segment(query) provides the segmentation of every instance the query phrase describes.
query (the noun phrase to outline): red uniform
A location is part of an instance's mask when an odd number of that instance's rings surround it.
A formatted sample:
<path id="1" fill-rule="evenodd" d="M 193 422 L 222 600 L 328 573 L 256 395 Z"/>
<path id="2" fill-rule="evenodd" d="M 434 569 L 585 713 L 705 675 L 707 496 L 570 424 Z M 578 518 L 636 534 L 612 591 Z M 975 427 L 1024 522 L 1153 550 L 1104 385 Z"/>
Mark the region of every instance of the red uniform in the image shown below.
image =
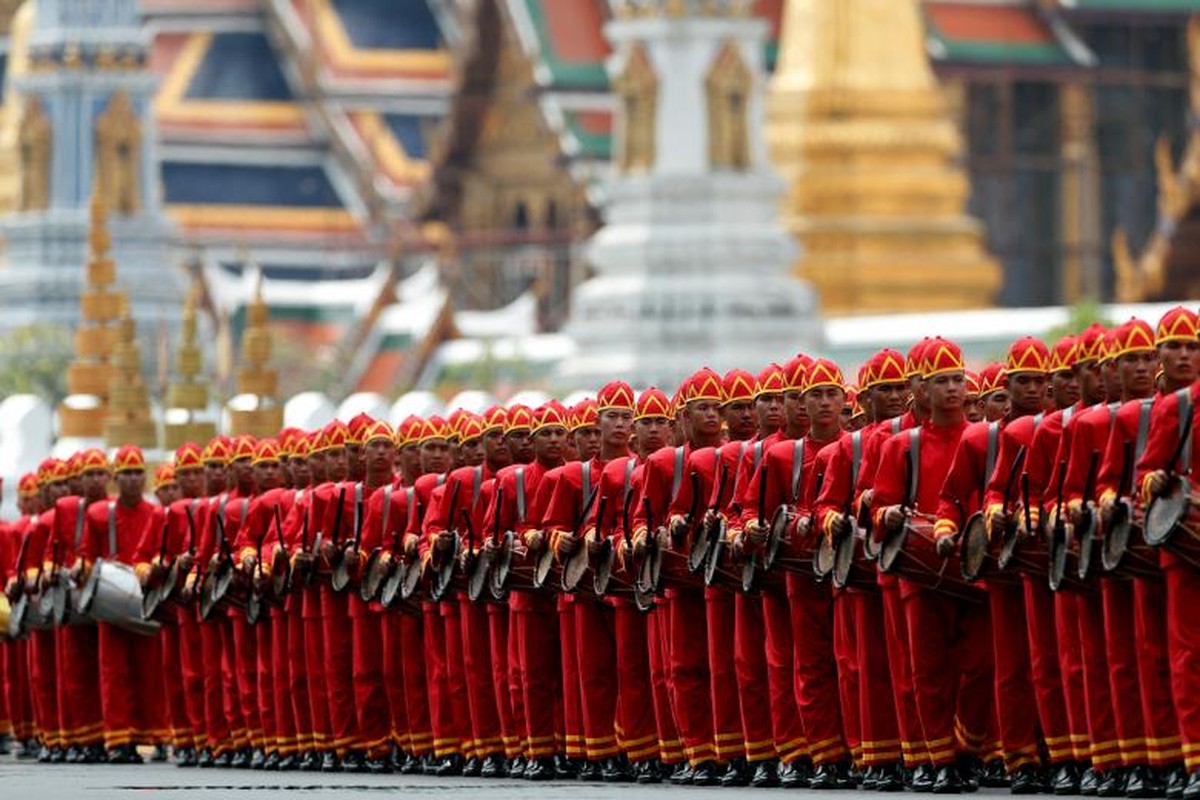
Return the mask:
<path id="1" fill-rule="evenodd" d="M 55 676 L 57 672 L 57 635 L 54 629 L 34 630 L 30 635 L 29 654 L 29 674 L 35 719 L 43 746 L 55 749 L 66 745 L 61 725 Z M 38 554 L 44 553 L 55 523 L 55 508 L 39 514 L 27 534 L 29 541 L 23 561 L 19 566 L 28 580 L 33 580 L 40 575 L 43 566 Z"/>
<path id="2" fill-rule="evenodd" d="M 10 641 L 0 643 L 0 655 L 4 668 L 4 686 L 7 714 L 10 720 L 13 738 L 25 743 L 35 736 L 33 704 L 29 676 L 29 642 L 25 640 Z M 0 542 L 4 543 L 0 556 L 0 586 L 7 586 L 9 579 L 21 579 L 21 568 L 16 562 L 22 543 L 34 521 L 32 516 L 26 515 L 13 522 L 4 526 Z"/>

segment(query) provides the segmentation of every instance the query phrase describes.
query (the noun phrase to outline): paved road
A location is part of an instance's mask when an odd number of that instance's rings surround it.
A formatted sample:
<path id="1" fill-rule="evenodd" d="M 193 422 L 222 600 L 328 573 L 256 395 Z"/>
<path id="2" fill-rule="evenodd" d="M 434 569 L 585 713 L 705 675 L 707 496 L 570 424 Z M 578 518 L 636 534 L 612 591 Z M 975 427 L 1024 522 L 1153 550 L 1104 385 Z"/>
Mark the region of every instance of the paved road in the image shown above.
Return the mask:
<path id="1" fill-rule="evenodd" d="M 514 780 L 446 779 L 418 776 L 380 776 L 308 773 L 269 773 L 229 770 L 180 769 L 163 763 L 140 766 L 90 766 L 42 765 L 7 760 L 0 761 L 0 799 L 9 800 L 108 800 L 118 798 L 198 800 L 278 798 L 284 793 L 293 793 L 293 797 L 377 797 L 398 792 L 407 798 L 478 798 L 482 800 L 562 800 L 566 796 L 573 800 L 647 800 L 651 798 L 724 797 L 823 797 L 833 800 L 882 800 L 877 793 L 852 792 L 822 793 L 800 791 L 591 784 L 560 782 L 537 784 Z M 999 790 L 986 790 L 975 796 L 1008 794 Z"/>

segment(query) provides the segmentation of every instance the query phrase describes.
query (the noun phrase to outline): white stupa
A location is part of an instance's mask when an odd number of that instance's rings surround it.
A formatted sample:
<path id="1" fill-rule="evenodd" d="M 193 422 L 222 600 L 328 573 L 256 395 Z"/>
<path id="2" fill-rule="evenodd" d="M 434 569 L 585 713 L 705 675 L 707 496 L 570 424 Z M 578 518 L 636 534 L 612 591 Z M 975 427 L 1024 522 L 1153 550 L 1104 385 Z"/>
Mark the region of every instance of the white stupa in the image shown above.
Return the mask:
<path id="1" fill-rule="evenodd" d="M 618 375 L 638 385 L 672 386 L 698 367 L 758 369 L 772 360 L 782 360 L 817 343 L 821 331 L 815 292 L 790 274 L 797 246 L 780 221 L 778 208 L 786 186 L 768 163 L 763 133 L 764 47 L 767 23 L 751 14 L 752 3 L 736 0 L 644 0 L 615 3 L 615 17 L 605 28 L 614 50 L 608 66 L 617 103 L 614 176 L 607 190 L 606 223 L 588 244 L 588 258 L 597 275 L 577 289 L 566 331 L 577 344 L 577 354 L 561 366 L 559 377 L 568 386 L 592 386 Z"/>

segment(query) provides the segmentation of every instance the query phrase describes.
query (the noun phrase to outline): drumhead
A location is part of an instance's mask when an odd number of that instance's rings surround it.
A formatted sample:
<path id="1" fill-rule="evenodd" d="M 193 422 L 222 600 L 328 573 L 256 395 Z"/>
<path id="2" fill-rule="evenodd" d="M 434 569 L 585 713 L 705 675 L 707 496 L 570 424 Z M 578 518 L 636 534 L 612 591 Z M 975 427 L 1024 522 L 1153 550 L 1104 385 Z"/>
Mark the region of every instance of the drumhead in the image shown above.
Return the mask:
<path id="1" fill-rule="evenodd" d="M 1166 494 L 1153 499 L 1146 511 L 1144 526 L 1145 541 L 1152 546 L 1160 546 L 1166 543 L 1173 535 L 1178 525 L 1186 515 L 1189 502 L 1189 486 L 1187 480 L 1180 476 L 1176 478 L 1172 490 Z"/>
<path id="2" fill-rule="evenodd" d="M 561 585 L 564 591 L 574 592 L 578 587 L 589 566 L 589 558 L 586 544 L 580 541 L 574 553 L 567 560 L 563 567 L 561 577 Z"/>
<path id="3" fill-rule="evenodd" d="M 344 554 L 339 560 L 331 575 L 331 588 L 336 592 L 341 592 L 347 589 L 351 580 L 350 569 L 344 556 Z"/>
<path id="4" fill-rule="evenodd" d="M 977 512 L 968 519 L 961 536 L 960 569 L 963 579 L 969 582 L 974 582 L 980 578 L 986 559 L 989 542 L 983 513 Z"/>
<path id="5" fill-rule="evenodd" d="M 607 593 L 612 573 L 612 568 L 615 558 L 615 549 L 610 538 L 605 538 L 600 543 L 600 549 L 595 558 L 595 563 L 593 571 L 593 591 L 598 596 L 603 596 Z"/>
<path id="6" fill-rule="evenodd" d="M 539 555 L 536 564 L 533 580 L 533 584 L 535 588 L 540 589 L 545 587 L 552 571 L 554 556 L 552 549 L 548 545 Z"/>
<path id="7" fill-rule="evenodd" d="M 405 575 L 405 565 L 401 562 L 394 562 L 393 567 L 382 584 L 379 597 L 382 604 L 387 608 L 391 608 L 401 600 L 402 589 Z"/>
<path id="8" fill-rule="evenodd" d="M 813 562 L 813 571 L 817 578 L 826 578 L 832 571 L 834 566 L 835 554 L 835 550 L 831 536 L 821 536 Z"/>
<path id="9" fill-rule="evenodd" d="M 246 619 L 249 625 L 256 625 L 260 619 L 262 614 L 264 604 L 260 595 L 255 592 L 251 592 L 247 600 L 245 609 Z"/>
<path id="10" fill-rule="evenodd" d="M 468 584 L 468 596 L 470 600 L 477 601 L 483 596 L 488 584 L 490 573 L 491 558 L 486 551 L 481 551 L 476 558 L 469 575 Z"/>
<path id="11" fill-rule="evenodd" d="M 853 564 L 856 538 L 853 534 L 844 536 L 838 542 L 834 552 L 832 574 L 832 582 L 835 587 L 841 589 L 846 587 Z"/>
<path id="12" fill-rule="evenodd" d="M 699 534 L 691 540 L 688 552 L 687 565 L 689 573 L 696 574 L 707 570 L 708 557 L 709 551 L 713 543 L 714 527 L 718 525 L 719 515 L 715 515 L 712 519 L 705 519 L 700 526 Z"/>
<path id="13" fill-rule="evenodd" d="M 1122 499 L 1116 503 L 1113 513 L 1111 524 L 1103 540 L 1103 549 L 1101 554 L 1102 564 L 1105 570 L 1109 572 L 1114 571 L 1119 568 L 1128 548 L 1132 529 L 1132 510 L 1128 500 Z"/>
<path id="14" fill-rule="evenodd" d="M 212 597 L 214 604 L 223 600 L 230 591 L 233 583 L 234 575 L 234 571 L 232 562 L 227 560 L 219 564 L 213 575 L 213 580 L 211 590 Z"/>
<path id="15" fill-rule="evenodd" d="M 1008 568 L 1012 561 L 1019 543 L 1019 537 L 1016 530 L 1011 527 L 1002 532 L 1001 543 L 997 560 L 997 567 L 1001 572 Z"/>
<path id="16" fill-rule="evenodd" d="M 633 583 L 632 595 L 635 605 L 640 612 L 647 613 L 654 609 L 654 595 L 643 590 L 640 580 L 635 579 Z"/>
<path id="17" fill-rule="evenodd" d="M 1049 545 L 1048 582 L 1052 591 L 1060 591 L 1066 576 L 1067 559 L 1069 548 L 1066 538 L 1052 535 Z"/>
<path id="18" fill-rule="evenodd" d="M 908 534 L 907 523 L 895 531 L 887 532 L 880 547 L 879 556 L 879 570 L 884 573 L 891 572 L 899 555 L 903 550 Z"/>
<path id="19" fill-rule="evenodd" d="M 754 554 L 744 562 L 741 573 L 742 590 L 745 594 L 753 593 L 757 588 L 757 584 L 760 558 L 758 554 Z"/>
<path id="20" fill-rule="evenodd" d="M 407 564 L 402 567 L 403 575 L 401 587 L 401 600 L 407 600 L 415 594 L 419 586 L 424 570 L 423 565 L 419 562 Z"/>
<path id="21" fill-rule="evenodd" d="M 773 516 L 764 547 L 763 562 L 763 570 L 769 570 L 773 567 L 794 515 L 787 505 L 780 505 Z"/>
<path id="22" fill-rule="evenodd" d="M 506 587 L 512 564 L 515 535 L 513 531 L 507 530 L 502 537 L 496 554 L 491 572 L 492 576 L 493 596 L 495 596 L 497 588 L 503 589 Z"/>
<path id="23" fill-rule="evenodd" d="M 94 602 L 100 578 L 100 573 L 105 563 L 106 562 L 102 559 L 96 561 L 86 581 L 77 596 L 77 609 L 80 613 L 85 615 L 89 613 Z"/>
<path id="24" fill-rule="evenodd" d="M 380 557 L 381 549 L 377 548 L 368 556 L 363 568 L 363 577 L 359 586 L 359 597 L 365 602 L 370 602 L 376 599 L 382 587 L 383 582 L 387 574 L 385 566 Z"/>
<path id="25" fill-rule="evenodd" d="M 717 579 L 718 573 L 726 547 L 725 537 L 722 535 L 711 543 L 707 561 L 705 565 L 704 581 L 706 586 L 711 586 L 715 584 Z"/>
<path id="26" fill-rule="evenodd" d="M 7 632 L 10 639 L 15 639 L 20 638 L 23 632 L 23 620 L 29 600 L 27 594 L 22 593 L 16 602 L 10 609 Z"/>
<path id="27" fill-rule="evenodd" d="M 147 620 L 152 619 L 158 609 L 162 599 L 161 586 L 147 591 L 143 594 L 142 609 L 142 619 Z"/>
<path id="28" fill-rule="evenodd" d="M 208 620 L 215 609 L 216 603 L 213 596 L 214 592 L 214 582 L 212 574 L 208 572 L 203 580 L 200 587 L 200 614 L 202 620 Z"/>
<path id="29" fill-rule="evenodd" d="M 1091 567 L 1092 557 L 1096 548 L 1096 514 L 1089 512 L 1087 525 L 1082 526 L 1079 536 L 1079 550 L 1077 562 L 1077 577 L 1082 580 L 1088 577 Z"/>

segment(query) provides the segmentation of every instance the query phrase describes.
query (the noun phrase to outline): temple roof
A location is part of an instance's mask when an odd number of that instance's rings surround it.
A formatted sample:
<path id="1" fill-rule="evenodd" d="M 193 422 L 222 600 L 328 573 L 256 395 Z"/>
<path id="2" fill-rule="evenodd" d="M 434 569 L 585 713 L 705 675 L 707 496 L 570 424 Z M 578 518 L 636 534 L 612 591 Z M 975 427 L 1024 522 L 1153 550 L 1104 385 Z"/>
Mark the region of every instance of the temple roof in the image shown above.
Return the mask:
<path id="1" fill-rule="evenodd" d="M 1060 66 L 1086 65 L 1094 58 L 1079 41 L 1073 37 L 1054 12 L 1036 6 L 1034 2 L 958 0 L 927 0 L 924 4 L 928 50 L 935 61 L 986 64 Z"/>

